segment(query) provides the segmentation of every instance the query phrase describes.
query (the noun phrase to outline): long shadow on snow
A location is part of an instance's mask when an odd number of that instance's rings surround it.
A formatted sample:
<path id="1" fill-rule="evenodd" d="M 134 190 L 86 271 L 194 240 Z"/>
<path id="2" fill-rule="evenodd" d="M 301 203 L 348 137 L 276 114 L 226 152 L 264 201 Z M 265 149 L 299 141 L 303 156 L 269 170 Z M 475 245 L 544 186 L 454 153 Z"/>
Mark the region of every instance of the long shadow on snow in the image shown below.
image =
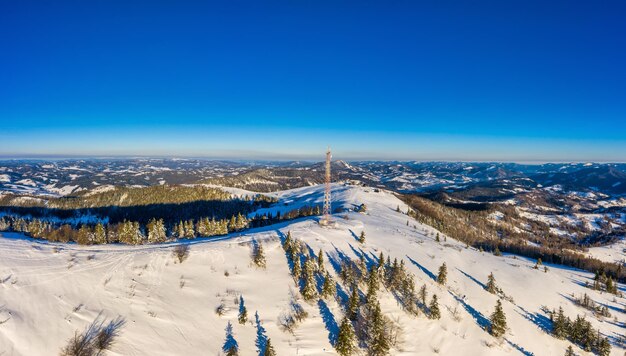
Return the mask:
<path id="1" fill-rule="evenodd" d="M 458 268 L 456 268 L 457 270 L 474 282 L 479 285 L 482 289 L 486 289 L 486 285 L 481 282 L 462 270 Z"/>
<path id="2" fill-rule="evenodd" d="M 357 234 L 350 229 L 348 229 L 349 232 L 356 242 L 359 242 L 359 238 Z"/>
<path id="3" fill-rule="evenodd" d="M 510 345 L 523 354 L 527 356 L 534 356 L 534 353 L 531 352 L 526 350 L 521 346 L 514 343 L 508 339 L 505 338 L 505 341 Z"/>
<path id="4" fill-rule="evenodd" d="M 407 255 L 406 254 L 407 259 L 413 264 L 419 268 L 420 270 L 428 276 L 434 281 L 438 280 L 437 279 L 435 275 L 427 269 L 421 265 L 416 261 L 411 258 Z"/>
<path id="5" fill-rule="evenodd" d="M 465 302 L 465 300 L 452 293 L 451 291 L 448 291 L 449 294 L 452 295 L 455 300 L 460 303 L 469 314 L 473 317 L 480 327 L 484 329 L 484 330 L 488 330 L 490 323 L 490 321 L 478 311 Z"/>
<path id="6" fill-rule="evenodd" d="M 377 261 L 373 259 L 360 248 L 358 250 L 350 244 L 349 245 L 349 246 L 358 259 L 364 258 L 363 259 L 365 260 L 367 268 L 369 269 L 372 265 L 377 265 Z"/>
<path id="7" fill-rule="evenodd" d="M 520 306 L 516 306 L 521 310 L 521 312 L 516 310 L 516 312 L 540 328 L 540 329 L 548 334 L 551 334 L 553 323 L 547 316 L 538 312 L 534 313 L 529 312 Z"/>
<path id="8" fill-rule="evenodd" d="M 265 350 L 267 345 L 267 341 L 268 339 L 265 328 L 262 326 L 259 317 L 258 312 L 256 312 L 255 315 L 255 319 L 257 330 L 257 337 L 255 343 L 256 346 L 259 353 L 259 356 L 263 356 L 265 354 Z"/>
<path id="9" fill-rule="evenodd" d="M 328 337 L 330 344 L 334 347 L 337 340 L 338 335 L 339 331 L 339 328 L 331 311 L 328 307 L 325 301 L 319 298 L 318 304 L 321 315 L 326 328 L 329 333 Z"/>

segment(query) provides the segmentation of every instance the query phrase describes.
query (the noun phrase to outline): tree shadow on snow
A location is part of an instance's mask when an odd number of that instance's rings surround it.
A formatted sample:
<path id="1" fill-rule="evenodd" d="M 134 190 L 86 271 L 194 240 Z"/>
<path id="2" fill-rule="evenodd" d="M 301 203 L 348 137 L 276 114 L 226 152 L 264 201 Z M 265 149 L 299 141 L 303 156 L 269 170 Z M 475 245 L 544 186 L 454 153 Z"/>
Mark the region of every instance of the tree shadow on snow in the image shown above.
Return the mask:
<path id="1" fill-rule="evenodd" d="M 349 232 L 356 242 L 359 242 L 359 238 L 357 234 L 353 231 L 350 229 L 348 229 Z"/>
<path id="2" fill-rule="evenodd" d="M 426 268 L 421 265 L 416 261 L 411 258 L 407 255 L 406 254 L 407 259 L 413 264 L 416 266 L 424 273 L 434 281 L 438 280 L 437 279 L 437 277 L 431 272 Z"/>
<path id="3" fill-rule="evenodd" d="M 481 313 L 468 304 L 466 303 L 464 299 L 459 297 L 450 291 L 447 292 L 454 297 L 456 301 L 460 303 L 463 307 L 475 320 L 479 326 L 485 330 L 489 330 L 490 321 Z"/>
<path id="4" fill-rule="evenodd" d="M 318 302 L 319 310 L 326 328 L 329 333 L 328 338 L 331 345 L 335 346 L 339 331 L 339 328 L 335 320 L 334 316 L 324 300 L 320 299 Z"/>
<path id="5" fill-rule="evenodd" d="M 259 356 L 263 356 L 264 355 L 267 344 L 268 337 L 267 337 L 265 328 L 261 325 L 260 319 L 257 311 L 255 314 L 255 319 L 257 330 L 257 337 L 255 343 L 256 346 L 259 354 Z"/>
<path id="6" fill-rule="evenodd" d="M 534 356 L 534 353 L 528 351 L 521 346 L 514 343 L 508 339 L 505 338 L 505 341 L 514 348 L 523 354 L 527 356 Z"/>
<path id="7" fill-rule="evenodd" d="M 551 334 L 553 323 L 546 315 L 537 312 L 533 313 L 529 312 L 522 307 L 521 306 L 517 306 L 522 312 L 516 310 L 516 312 L 540 328 L 540 329 L 548 334 Z"/>
<path id="8" fill-rule="evenodd" d="M 474 282 L 479 285 L 482 289 L 486 289 L 486 285 L 481 282 L 462 270 L 458 268 L 456 268 L 457 270 Z"/>

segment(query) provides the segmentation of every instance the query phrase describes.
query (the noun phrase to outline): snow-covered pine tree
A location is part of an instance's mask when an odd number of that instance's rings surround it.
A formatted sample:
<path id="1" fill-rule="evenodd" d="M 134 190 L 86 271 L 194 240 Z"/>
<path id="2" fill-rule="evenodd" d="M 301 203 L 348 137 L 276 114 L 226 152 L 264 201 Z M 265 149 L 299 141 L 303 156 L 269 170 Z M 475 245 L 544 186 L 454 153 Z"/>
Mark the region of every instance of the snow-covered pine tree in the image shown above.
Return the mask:
<path id="1" fill-rule="evenodd" d="M 344 317 L 340 325 L 336 343 L 335 344 L 335 348 L 338 354 L 342 356 L 348 356 L 352 355 L 357 351 L 356 338 L 354 330 L 349 318 Z"/>
<path id="2" fill-rule="evenodd" d="M 503 311 L 502 306 L 501 300 L 498 300 L 495 309 L 490 318 L 490 333 L 495 337 L 500 337 L 505 333 L 507 328 L 506 317 Z"/>
<path id="3" fill-rule="evenodd" d="M 162 219 L 152 219 L 147 223 L 148 237 L 148 242 L 153 243 L 160 243 L 165 241 L 166 237 L 165 227 Z"/>
<path id="4" fill-rule="evenodd" d="M 369 313 L 368 328 L 368 354 L 372 356 L 382 356 L 387 355 L 391 346 L 391 341 L 389 338 L 387 327 L 387 323 L 380 307 L 380 304 L 377 300 L 373 305 L 369 305 L 368 308 L 370 309 Z"/>
<path id="5" fill-rule="evenodd" d="M 107 240 L 106 236 L 106 232 L 105 228 L 101 222 L 97 223 L 94 229 L 94 239 L 96 244 L 106 244 Z"/>
<path id="6" fill-rule="evenodd" d="M 304 265 L 304 280 L 302 290 L 302 294 L 305 300 L 310 301 L 314 300 L 317 296 L 317 291 L 315 277 L 315 266 L 312 258 L 307 258 Z"/>
<path id="7" fill-rule="evenodd" d="M 324 265 L 324 260 L 323 251 L 320 249 L 318 253 L 317 262 L 317 269 L 319 273 L 324 273 L 325 270 Z"/>
<path id="8" fill-rule="evenodd" d="M 494 277 L 493 273 L 490 273 L 488 277 L 488 280 L 486 285 L 485 288 L 488 292 L 492 294 L 496 294 L 498 289 L 495 281 L 495 277 Z"/>
<path id="9" fill-rule="evenodd" d="M 430 316 L 431 319 L 440 319 L 441 316 L 439 306 L 438 307 L 438 302 L 437 295 L 433 295 L 431 302 L 429 306 Z"/>
<path id="10" fill-rule="evenodd" d="M 445 261 L 442 265 L 441 267 L 440 265 L 439 272 L 437 278 L 437 282 L 442 285 L 445 285 L 447 281 L 447 267 Z"/>
<path id="11" fill-rule="evenodd" d="M 331 275 L 327 272 L 326 272 L 323 285 L 322 288 L 322 297 L 326 299 L 334 297 L 336 293 L 336 287 L 335 282 Z"/>

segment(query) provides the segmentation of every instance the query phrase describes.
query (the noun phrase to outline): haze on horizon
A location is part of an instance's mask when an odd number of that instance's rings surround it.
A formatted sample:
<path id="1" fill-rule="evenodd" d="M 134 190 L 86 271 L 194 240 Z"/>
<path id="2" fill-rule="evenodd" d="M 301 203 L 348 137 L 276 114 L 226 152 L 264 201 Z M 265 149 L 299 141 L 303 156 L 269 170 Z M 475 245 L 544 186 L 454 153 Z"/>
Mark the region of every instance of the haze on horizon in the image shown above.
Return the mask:
<path id="1" fill-rule="evenodd" d="M 480 4 L 393 2 L 267 2 L 237 1 L 219 4 L 102 1 L 88 3 L 63 1 L 47 4 L 23 1 L 0 5 L 0 30 L 6 35 L 0 41 L 0 158 L 21 157 L 172 156 L 240 159 L 318 160 L 327 145 L 332 146 L 335 157 L 347 160 L 436 160 L 550 162 L 576 161 L 622 162 L 626 161 L 626 25 L 626 3 L 615 1 L 599 5 L 570 1 L 567 6 L 536 1 L 520 3 L 484 2 Z"/>

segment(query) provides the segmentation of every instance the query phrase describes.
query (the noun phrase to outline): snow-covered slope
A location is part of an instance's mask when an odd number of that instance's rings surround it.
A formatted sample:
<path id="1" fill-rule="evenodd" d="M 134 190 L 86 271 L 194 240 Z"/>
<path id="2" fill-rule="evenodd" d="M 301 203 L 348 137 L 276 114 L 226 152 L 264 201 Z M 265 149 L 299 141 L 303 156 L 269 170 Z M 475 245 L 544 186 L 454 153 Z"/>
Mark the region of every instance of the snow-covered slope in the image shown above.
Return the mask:
<path id="1" fill-rule="evenodd" d="M 515 256 L 497 256 L 477 251 L 451 239 L 437 243 L 431 234 L 433 230 L 396 211 L 397 205 L 404 212 L 408 208 L 391 193 L 362 187 L 333 185 L 334 206 L 350 207 L 366 203 L 367 214 L 353 212 L 337 214 L 335 228 L 320 227 L 314 218 L 303 219 L 216 239 L 191 241 L 189 258 L 178 264 L 172 255 L 175 244 L 148 246 L 89 246 L 47 244 L 6 233 L 0 240 L 0 355 L 55 355 L 76 330 L 81 331 L 101 313 L 103 318 L 123 317 L 127 321 L 109 355 L 220 355 L 228 320 L 232 322 L 241 355 L 258 355 L 256 341 L 264 335 L 270 338 L 279 355 L 335 355 L 331 342 L 343 315 L 342 307 L 336 302 L 303 304 L 310 315 L 291 335 L 281 330 L 278 324 L 279 315 L 288 310 L 290 297 L 296 290 L 280 240 L 290 230 L 293 237 L 306 243 L 315 254 L 321 249 L 326 255 L 326 269 L 335 273 L 331 262 L 343 254 L 356 259 L 362 254 L 372 262 L 379 253 L 403 259 L 416 278 L 417 288 L 426 283 L 430 295 L 439 296 L 442 320 L 408 316 L 389 293 L 383 292 L 380 299 L 384 313 L 399 324 L 402 330 L 398 347 L 392 350 L 392 355 L 430 355 L 436 352 L 442 355 L 562 355 L 570 342 L 556 339 L 543 330 L 550 322 L 541 307 L 556 308 L 562 306 L 567 316 L 583 315 L 613 341 L 612 355 L 621 355 L 625 352 L 615 344 L 624 332 L 626 300 L 585 288 L 584 283 L 592 280 L 593 274 L 552 265 L 547 273 L 532 268 L 535 262 Z M 509 328 L 501 344 L 480 327 L 493 311 L 497 298 L 482 288 L 490 272 L 494 272 L 498 285 L 514 300 L 503 302 Z M 286 210 L 323 201 L 323 186 L 315 186 L 275 193 L 281 202 L 274 209 Z M 586 310 L 575 306 L 567 297 L 573 293 L 577 296 L 587 292 L 595 302 L 608 305 L 615 319 L 599 320 Z M 267 268 L 263 270 L 253 267 L 250 256 L 252 241 L 262 242 L 267 256 Z M 251 320 L 245 325 L 238 324 L 235 300 L 242 295 Z M 448 267 L 448 282 L 446 287 L 438 286 L 432 277 L 444 261 Z M 362 231 L 366 232 L 366 243 L 361 246 L 355 237 Z M 214 310 L 222 302 L 227 309 L 220 317 Z M 255 311 L 259 315 L 261 330 L 254 321 Z M 455 309 L 460 318 L 452 317 Z"/>

